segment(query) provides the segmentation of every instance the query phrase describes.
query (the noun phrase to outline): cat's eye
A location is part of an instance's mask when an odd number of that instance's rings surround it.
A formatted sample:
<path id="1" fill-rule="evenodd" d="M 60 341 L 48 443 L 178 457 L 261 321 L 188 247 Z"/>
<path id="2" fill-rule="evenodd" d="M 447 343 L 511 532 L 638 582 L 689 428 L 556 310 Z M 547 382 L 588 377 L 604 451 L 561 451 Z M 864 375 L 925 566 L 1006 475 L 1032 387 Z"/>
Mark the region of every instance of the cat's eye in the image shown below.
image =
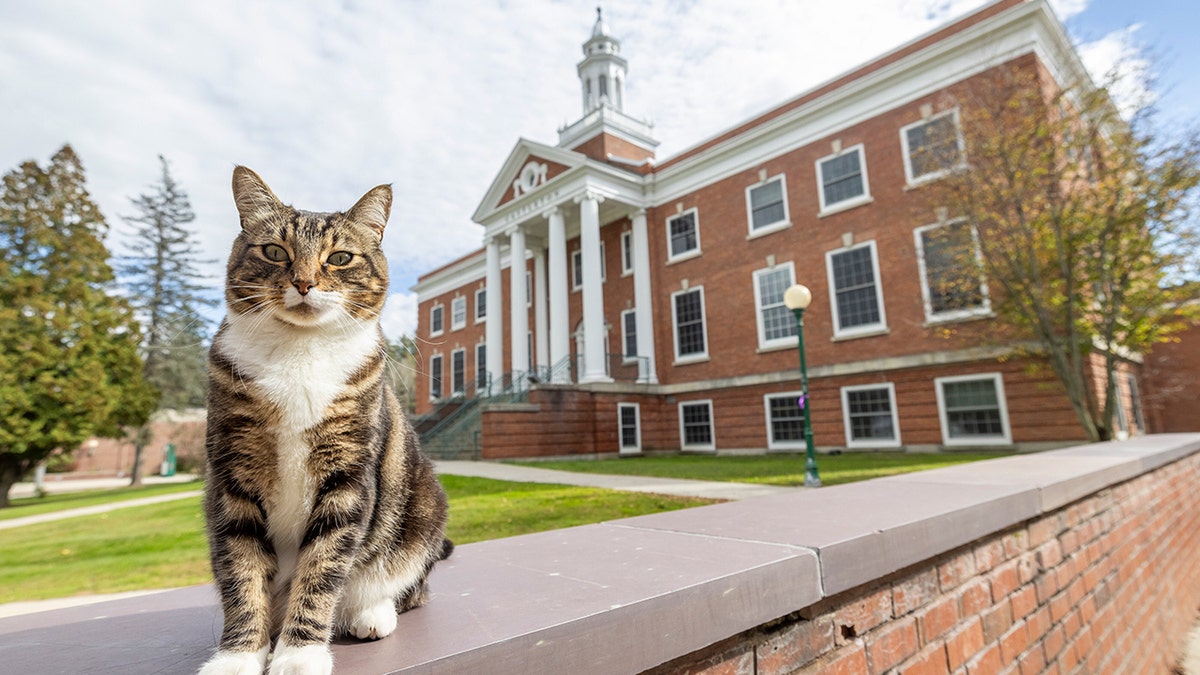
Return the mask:
<path id="1" fill-rule="evenodd" d="M 275 262 L 284 262 L 288 260 L 288 255 L 285 249 L 280 246 L 273 244 L 268 244 L 263 247 L 263 255 L 269 260 Z"/>
<path id="2" fill-rule="evenodd" d="M 351 253 L 340 251 L 341 252 L 336 252 L 330 255 L 327 260 L 328 264 L 335 266 L 343 266 L 348 264 L 352 260 L 353 256 Z"/>

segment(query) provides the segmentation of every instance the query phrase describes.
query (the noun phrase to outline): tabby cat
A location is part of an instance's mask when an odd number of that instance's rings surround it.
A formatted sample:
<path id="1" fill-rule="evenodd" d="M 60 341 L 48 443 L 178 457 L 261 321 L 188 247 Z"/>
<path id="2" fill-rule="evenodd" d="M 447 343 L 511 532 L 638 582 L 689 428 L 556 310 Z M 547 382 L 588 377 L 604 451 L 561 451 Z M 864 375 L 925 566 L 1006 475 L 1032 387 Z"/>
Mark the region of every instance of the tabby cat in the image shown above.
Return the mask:
<path id="1" fill-rule="evenodd" d="M 225 615 L 218 652 L 201 669 L 202 674 L 262 674 L 274 638 L 270 674 L 330 674 L 333 660 L 327 644 L 335 633 L 370 639 L 384 638 L 396 628 L 398 613 L 424 604 L 429 570 L 453 549 L 444 532 L 448 504 L 429 460 L 419 453 L 416 436 L 383 377 L 387 349 L 378 321 L 388 288 L 387 265 L 380 246 L 392 199 L 390 186 L 376 186 L 345 213 L 312 213 L 284 205 L 256 173 L 240 165 L 233 172 L 233 191 L 242 226 L 228 262 L 226 292 L 227 313 L 210 350 L 205 508 L 213 571 Z"/>

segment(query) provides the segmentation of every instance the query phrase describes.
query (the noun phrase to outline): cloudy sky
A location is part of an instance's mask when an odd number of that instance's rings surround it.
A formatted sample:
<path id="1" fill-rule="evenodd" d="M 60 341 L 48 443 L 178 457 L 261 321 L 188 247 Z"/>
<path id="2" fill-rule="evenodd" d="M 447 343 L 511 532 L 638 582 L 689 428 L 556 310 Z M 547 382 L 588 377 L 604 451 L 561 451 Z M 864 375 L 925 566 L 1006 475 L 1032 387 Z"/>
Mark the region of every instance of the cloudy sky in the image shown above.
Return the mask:
<path id="1" fill-rule="evenodd" d="M 272 2 L 224 0 L 67 1 L 3 2 L 0 14 L 0 170 L 9 171 L 28 158 L 43 164 L 64 143 L 72 144 L 85 163 L 91 191 L 114 228 L 109 247 L 119 254 L 129 200 L 158 178 L 157 154 L 165 155 L 194 205 L 198 242 L 218 263 L 208 270 L 215 290 L 238 222 L 229 193 L 230 171 L 239 162 L 257 170 L 284 200 L 309 210 L 343 210 L 376 183 L 393 183 L 396 197 L 385 243 L 393 280 L 384 326 L 391 338 L 416 329 L 415 295 L 409 291 L 417 276 L 481 246 L 481 230 L 469 217 L 519 137 L 555 144 L 558 128 L 582 114 L 576 65 L 595 18 L 594 0 L 365 0 Z M 604 15 L 630 64 L 625 111 L 655 123 L 660 160 L 985 3 L 980 0 L 743 0 L 605 0 Z M 1104 70 L 1121 55 L 1152 58 L 1160 107 L 1169 121 L 1200 120 L 1200 85 L 1190 64 L 1200 60 L 1195 33 L 1200 11 L 1190 0 L 1052 0 L 1092 70 Z"/>

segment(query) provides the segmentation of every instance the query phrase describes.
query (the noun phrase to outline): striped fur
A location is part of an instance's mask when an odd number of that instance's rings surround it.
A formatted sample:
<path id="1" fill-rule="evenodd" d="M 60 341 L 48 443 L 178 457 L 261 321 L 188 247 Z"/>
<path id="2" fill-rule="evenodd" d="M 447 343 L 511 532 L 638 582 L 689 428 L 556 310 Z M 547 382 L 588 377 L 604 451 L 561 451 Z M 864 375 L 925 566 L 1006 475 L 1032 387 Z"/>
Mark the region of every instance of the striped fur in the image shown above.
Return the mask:
<path id="1" fill-rule="evenodd" d="M 210 675 L 262 672 L 272 639 L 276 640 L 270 673 L 330 673 L 333 665 L 327 645 L 334 633 L 381 639 L 395 629 L 397 613 L 423 604 L 428 571 L 453 548 L 444 537 L 447 501 L 429 461 L 418 451 L 416 436 L 385 381 L 386 346 L 377 320 L 387 292 L 387 265 L 379 246 L 390 208 L 391 188 L 376 186 L 346 213 L 310 213 L 283 205 L 256 174 L 240 166 L 234 171 L 233 188 L 242 226 L 228 263 L 226 292 L 227 316 L 214 340 L 209 361 L 208 477 L 205 500 L 212 565 L 226 618 L 218 651 L 200 672 Z"/>

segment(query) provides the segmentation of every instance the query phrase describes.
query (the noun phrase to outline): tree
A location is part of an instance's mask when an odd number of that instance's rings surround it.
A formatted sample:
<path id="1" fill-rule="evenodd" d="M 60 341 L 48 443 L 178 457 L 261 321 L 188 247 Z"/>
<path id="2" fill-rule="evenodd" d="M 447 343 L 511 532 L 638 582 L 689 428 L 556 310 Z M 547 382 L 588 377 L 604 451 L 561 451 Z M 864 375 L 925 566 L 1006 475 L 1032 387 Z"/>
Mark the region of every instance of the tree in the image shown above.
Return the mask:
<path id="1" fill-rule="evenodd" d="M 157 400 L 157 393 L 143 378 L 137 339 L 139 328 L 129 304 L 113 293 L 113 274 L 103 240 L 108 225 L 87 192 L 83 166 L 69 145 L 62 147 L 44 169 L 31 160 L 4 176 L 0 200 L 0 246 L 7 252 L 0 260 L 0 506 L 7 506 L 10 487 L 41 460 L 57 449 L 74 449 L 92 435 L 117 436 L 123 427 L 144 425 Z"/>
<path id="2" fill-rule="evenodd" d="M 401 335 L 397 340 L 388 342 L 387 349 L 387 364 L 385 375 L 400 403 L 405 412 L 411 415 L 415 408 L 414 396 L 416 391 L 415 381 L 419 351 L 414 341 L 406 335 Z"/>
<path id="3" fill-rule="evenodd" d="M 137 214 L 121 217 L 133 227 L 133 236 L 126 245 L 128 253 L 120 261 L 119 272 L 132 304 L 143 324 L 142 346 L 145 357 L 144 377 L 161 392 L 160 406 L 164 408 L 201 407 L 205 405 L 207 378 L 204 321 L 199 312 L 202 307 L 216 305 L 215 300 L 204 296 L 203 276 L 197 269 L 204 261 L 197 257 L 198 247 L 187 225 L 195 220 L 188 197 L 171 174 L 168 161 L 160 155 L 161 175 L 150 191 L 130 200 Z M 131 485 L 141 484 L 141 460 L 144 447 L 151 440 L 148 428 L 140 430 L 134 437 L 135 454 Z"/>
<path id="4" fill-rule="evenodd" d="M 1040 78 L 1032 67 L 999 68 L 956 97 L 961 122 L 956 130 L 945 124 L 944 134 L 962 134 L 956 138 L 929 139 L 925 161 L 949 168 L 947 175 L 925 186 L 925 207 L 946 224 L 963 223 L 967 228 L 935 228 L 943 237 L 933 248 L 953 260 L 941 267 L 953 270 L 931 285 L 930 296 L 951 303 L 972 302 L 970 295 L 984 277 L 996 315 L 1022 337 L 1033 339 L 1065 388 L 1080 423 L 1091 441 L 1111 438 L 1115 413 L 1118 363 L 1142 353 L 1184 327 L 1195 306 L 1183 302 L 1187 286 L 1179 283 L 1195 261 L 1196 230 L 1191 211 L 1200 179 L 1200 145 L 1194 132 L 1172 137 L 1154 127 L 1152 110 L 1146 107 L 1123 119 L 1104 88 L 1085 83 L 1060 89 Z"/>

